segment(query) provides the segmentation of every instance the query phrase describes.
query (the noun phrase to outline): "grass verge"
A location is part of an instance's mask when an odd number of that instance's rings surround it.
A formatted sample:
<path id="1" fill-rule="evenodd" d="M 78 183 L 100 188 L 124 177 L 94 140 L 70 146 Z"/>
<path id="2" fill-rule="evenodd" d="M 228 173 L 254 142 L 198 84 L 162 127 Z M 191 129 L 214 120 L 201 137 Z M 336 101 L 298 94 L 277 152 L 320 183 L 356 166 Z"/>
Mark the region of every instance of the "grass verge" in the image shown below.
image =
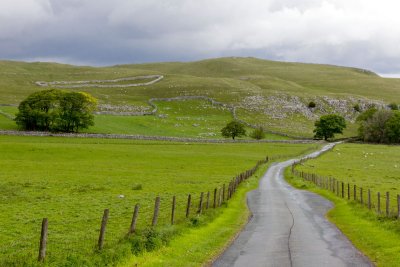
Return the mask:
<path id="1" fill-rule="evenodd" d="M 318 188 L 310 182 L 305 181 L 299 177 L 292 175 L 288 168 L 285 173 L 286 180 L 292 185 L 299 189 L 308 190 L 317 193 L 333 202 L 336 206 L 327 213 L 327 218 L 339 228 L 359 250 L 363 252 L 372 262 L 378 266 L 386 266 L 391 267 L 400 266 L 400 223 L 396 220 L 386 218 L 382 217 L 354 202 L 349 202 L 338 197 L 329 191 Z"/>

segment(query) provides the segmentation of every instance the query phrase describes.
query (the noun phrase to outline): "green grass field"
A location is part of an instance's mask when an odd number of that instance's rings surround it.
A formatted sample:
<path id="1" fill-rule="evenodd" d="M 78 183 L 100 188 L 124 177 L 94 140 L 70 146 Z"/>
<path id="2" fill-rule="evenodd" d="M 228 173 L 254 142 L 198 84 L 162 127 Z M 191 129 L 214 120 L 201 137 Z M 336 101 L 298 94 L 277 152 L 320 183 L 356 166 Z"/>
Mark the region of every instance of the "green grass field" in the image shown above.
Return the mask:
<path id="1" fill-rule="evenodd" d="M 125 88 L 100 88 L 88 87 L 68 90 L 86 91 L 98 98 L 100 105 L 109 105 L 115 107 L 130 107 L 142 109 L 149 108 L 147 101 L 152 98 L 168 98 L 180 96 L 206 96 L 238 108 L 238 117 L 255 124 L 263 126 L 267 130 L 305 137 L 312 137 L 313 124 L 316 118 L 325 113 L 345 112 L 347 116 L 353 118 L 358 114 L 352 110 L 352 105 L 361 101 L 368 103 L 372 101 L 381 101 L 381 103 L 400 102 L 400 79 L 388 79 L 382 78 L 373 73 L 358 69 L 324 65 L 276 62 L 251 58 L 221 58 L 193 62 L 181 63 L 177 62 L 113 66 L 104 68 L 82 67 L 50 63 L 31 63 L 0 61 L 0 104 L 17 104 L 33 92 L 44 89 L 36 85 L 35 81 L 60 81 L 101 80 L 135 76 L 160 74 L 166 77 L 154 85 Z M 119 132 L 141 132 L 139 125 L 135 131 L 128 130 L 126 125 L 136 120 L 141 124 L 151 125 L 157 119 L 152 116 L 139 119 L 115 117 L 98 117 L 95 131 L 99 130 L 111 132 L 114 127 Z M 174 136 L 188 135 L 193 136 L 204 133 L 193 129 L 191 125 L 182 131 L 173 128 Z M 202 101 L 196 102 L 193 106 L 189 106 L 180 101 L 173 105 L 179 105 L 183 114 L 190 113 L 192 108 L 202 107 Z M 310 100 L 317 101 L 317 109 L 309 111 L 305 107 Z M 0 119 L 0 128 L 5 129 L 11 126 Z M 152 126 L 149 134 L 157 134 L 160 130 Z M 355 135 L 354 126 L 344 136 Z M 164 135 L 171 134 L 171 126 L 167 125 Z M 299 112 L 299 106 L 308 116 Z M 276 97 L 280 101 L 273 101 Z M 338 105 L 336 109 L 331 105 Z"/>
<path id="2" fill-rule="evenodd" d="M 317 159 L 305 162 L 303 166 L 299 166 L 298 170 L 306 172 L 316 173 L 325 176 L 331 176 L 336 178 L 341 181 L 362 187 L 366 190 L 369 189 L 372 191 L 372 199 L 376 204 L 376 193 L 380 191 L 382 196 L 387 192 L 391 192 L 391 205 L 392 209 L 397 209 L 397 202 L 394 201 L 400 192 L 400 146 L 394 146 L 374 145 L 358 144 L 343 144 L 335 147 L 334 150 Z"/>
<path id="3" fill-rule="evenodd" d="M 226 108 L 215 106 L 204 100 L 187 100 L 183 101 L 174 101 L 170 102 L 162 101 L 155 102 L 158 108 L 158 113 L 154 116 L 127 116 L 105 115 L 95 115 L 95 124 L 94 126 L 84 130 L 84 132 L 91 133 L 118 134 L 143 135 L 150 136 L 161 136 L 184 137 L 211 139 L 222 139 L 221 130 L 226 124 L 232 120 L 232 114 Z M 17 125 L 10 119 L 18 112 L 17 107 L 11 106 L 0 106 L 0 129 L 7 130 L 17 130 Z M 273 140 L 287 140 L 291 138 L 279 135 L 266 133 L 266 139 Z M 246 127 L 248 136 L 254 129 Z M 238 139 L 250 139 L 250 137 L 246 136 Z"/>
<path id="4" fill-rule="evenodd" d="M 184 209 L 187 193 L 193 194 L 194 202 L 198 201 L 199 193 L 207 191 L 230 181 L 234 175 L 253 166 L 255 162 L 267 156 L 285 155 L 289 157 L 314 149 L 317 145 L 259 144 L 198 144 L 146 142 L 122 140 L 65 138 L 16 137 L 0 136 L 0 182 L 1 199 L 0 228 L 0 266 L 8 266 L 35 265 L 37 254 L 41 220 L 46 216 L 49 220 L 49 231 L 47 264 L 51 266 L 98 266 L 117 261 L 122 257 L 120 251 L 126 252 L 126 244 L 120 242 L 129 227 L 133 206 L 139 202 L 141 206 L 140 217 L 138 223 L 139 229 L 150 223 L 155 198 L 158 194 L 161 198 L 160 226 L 168 224 L 170 203 L 173 195 L 177 196 L 177 221 L 184 221 Z M 102 213 L 105 208 L 110 208 L 110 219 L 107 230 L 105 251 L 101 253 L 94 252 Z"/>
<path id="5" fill-rule="evenodd" d="M 346 183 L 354 184 L 365 189 L 369 188 L 372 192 L 372 201 L 375 205 L 370 212 L 367 207 L 344 200 L 325 190 L 319 189 L 312 184 L 292 175 L 287 172 L 288 181 L 299 188 L 311 190 L 323 195 L 335 203 L 335 208 L 329 212 L 328 216 L 354 244 L 379 266 L 400 266 L 400 261 L 398 254 L 400 250 L 400 224 L 397 219 L 376 215 L 376 192 L 381 192 L 382 196 L 387 190 L 391 195 L 391 203 L 392 217 L 397 213 L 397 204 L 396 197 L 400 192 L 400 178 L 399 174 L 400 162 L 400 146 L 353 144 L 342 144 L 337 146 L 331 151 L 316 159 L 306 161 L 303 165 L 296 167 L 300 171 L 334 177 Z M 381 198 L 381 208 L 384 214 L 384 198 Z M 364 191 L 364 202 L 368 196 Z M 347 188 L 345 192 L 347 199 Z"/>

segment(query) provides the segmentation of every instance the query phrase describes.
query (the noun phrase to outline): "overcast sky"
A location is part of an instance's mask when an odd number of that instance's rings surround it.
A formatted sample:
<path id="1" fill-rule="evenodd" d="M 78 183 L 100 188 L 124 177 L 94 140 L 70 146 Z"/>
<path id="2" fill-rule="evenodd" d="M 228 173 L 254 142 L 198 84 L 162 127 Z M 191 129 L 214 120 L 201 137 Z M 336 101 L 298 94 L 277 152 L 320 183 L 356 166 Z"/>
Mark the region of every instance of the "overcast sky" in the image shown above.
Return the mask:
<path id="1" fill-rule="evenodd" d="M 127 63 L 170 61 L 188 61 L 221 56 L 250 56 L 275 60 L 325 63 L 365 68 L 380 73 L 400 73 L 400 1 L 394 0 L 212 0 L 0 0 L 0 58 L 33 61 L 52 61 L 77 64 L 100 65 L 109 65 Z"/>

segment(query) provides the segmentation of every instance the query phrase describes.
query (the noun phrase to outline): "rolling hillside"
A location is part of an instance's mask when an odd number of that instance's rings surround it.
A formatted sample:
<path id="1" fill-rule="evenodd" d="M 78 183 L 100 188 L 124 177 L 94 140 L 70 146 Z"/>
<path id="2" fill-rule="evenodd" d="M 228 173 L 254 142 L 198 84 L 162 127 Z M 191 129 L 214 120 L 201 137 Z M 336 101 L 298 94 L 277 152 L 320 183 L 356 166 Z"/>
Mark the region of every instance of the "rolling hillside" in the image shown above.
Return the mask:
<path id="1" fill-rule="evenodd" d="M 90 86 L 69 88 L 69 90 L 87 91 L 99 99 L 99 113 L 96 117 L 97 125 L 88 131 L 136 134 L 151 133 L 162 135 L 201 137 L 219 137 L 218 130 L 234 115 L 252 125 L 260 125 L 269 131 L 287 134 L 295 136 L 311 137 L 314 122 L 320 115 L 330 113 L 341 113 L 350 123 L 345 136 L 354 135 L 356 126 L 352 124 L 358 113 L 352 108 L 357 104 L 363 109 L 371 105 L 383 106 L 393 102 L 400 103 L 400 79 L 386 79 L 366 70 L 325 65 L 277 62 L 250 58 L 221 58 L 185 63 L 178 62 L 113 66 L 104 68 L 82 67 L 51 63 L 29 63 L 6 61 L 0 61 L 0 106 L 0 127 L 13 128 L 9 117 L 16 111 L 16 107 L 4 107 L 4 105 L 16 105 L 30 93 L 50 87 L 40 87 L 38 81 L 46 82 L 61 81 L 70 83 L 76 81 L 110 80 L 122 78 L 155 75 L 163 75 L 163 79 L 149 85 L 129 87 L 100 87 Z M 183 96 L 204 96 L 208 99 L 191 99 L 189 105 L 176 98 Z M 154 130 L 161 123 L 167 125 L 168 131 Z M 307 107 L 310 101 L 316 102 L 316 108 L 312 109 Z M 194 108 L 204 110 L 203 114 L 190 111 Z M 211 128 L 207 128 L 208 117 L 213 121 Z M 196 130 L 200 125 L 195 121 L 203 121 L 202 130 Z M 119 85 L 127 85 L 128 81 L 115 81 Z M 152 116 L 132 116 L 146 113 Z M 138 83 L 151 81 L 143 78 Z M 154 99 L 152 106 L 147 102 Z M 220 116 L 221 122 L 214 120 Z M 214 100 L 219 103 L 209 102 Z"/>

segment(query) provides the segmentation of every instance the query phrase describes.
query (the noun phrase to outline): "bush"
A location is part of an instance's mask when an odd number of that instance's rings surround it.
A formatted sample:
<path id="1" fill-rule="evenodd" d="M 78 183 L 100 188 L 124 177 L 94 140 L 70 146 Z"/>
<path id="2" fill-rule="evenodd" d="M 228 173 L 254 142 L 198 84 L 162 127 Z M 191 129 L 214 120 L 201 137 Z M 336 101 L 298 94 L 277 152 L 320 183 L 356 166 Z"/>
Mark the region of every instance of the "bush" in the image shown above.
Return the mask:
<path id="1" fill-rule="evenodd" d="M 359 136 L 362 140 L 367 142 L 384 143 L 400 143 L 400 112 L 391 110 L 378 110 L 369 110 L 361 114 L 358 119 L 360 123 L 359 130 Z"/>
<path id="2" fill-rule="evenodd" d="M 363 137 L 364 141 L 372 142 L 383 143 L 387 142 L 386 125 L 387 121 L 391 118 L 392 114 L 392 111 L 384 110 L 378 110 L 378 111 L 374 113 L 374 115 L 363 123 Z"/>
<path id="3" fill-rule="evenodd" d="M 391 103 L 387 106 L 392 110 L 399 110 L 399 108 L 398 104 L 394 103 Z"/>
<path id="4" fill-rule="evenodd" d="M 143 189 L 142 184 L 136 184 L 132 186 L 132 190 L 142 190 Z"/>
<path id="5" fill-rule="evenodd" d="M 262 127 L 260 127 L 256 129 L 250 134 L 251 139 L 252 138 L 258 140 L 264 139 L 265 137 L 265 133 Z"/>
<path id="6" fill-rule="evenodd" d="M 141 231 L 136 232 L 133 236 L 127 238 L 131 245 L 131 252 L 135 255 L 139 255 L 146 251 L 152 251 L 158 249 L 164 245 L 168 245 L 173 236 L 177 235 L 181 231 L 175 226 L 171 226 L 160 229 L 150 227 L 146 228 Z"/>
<path id="7" fill-rule="evenodd" d="M 357 112 L 361 112 L 361 109 L 359 104 L 355 104 L 353 107 L 353 110 Z"/>
<path id="8" fill-rule="evenodd" d="M 312 101 L 311 100 L 308 104 L 308 108 L 315 108 L 316 107 L 316 103 Z"/>

